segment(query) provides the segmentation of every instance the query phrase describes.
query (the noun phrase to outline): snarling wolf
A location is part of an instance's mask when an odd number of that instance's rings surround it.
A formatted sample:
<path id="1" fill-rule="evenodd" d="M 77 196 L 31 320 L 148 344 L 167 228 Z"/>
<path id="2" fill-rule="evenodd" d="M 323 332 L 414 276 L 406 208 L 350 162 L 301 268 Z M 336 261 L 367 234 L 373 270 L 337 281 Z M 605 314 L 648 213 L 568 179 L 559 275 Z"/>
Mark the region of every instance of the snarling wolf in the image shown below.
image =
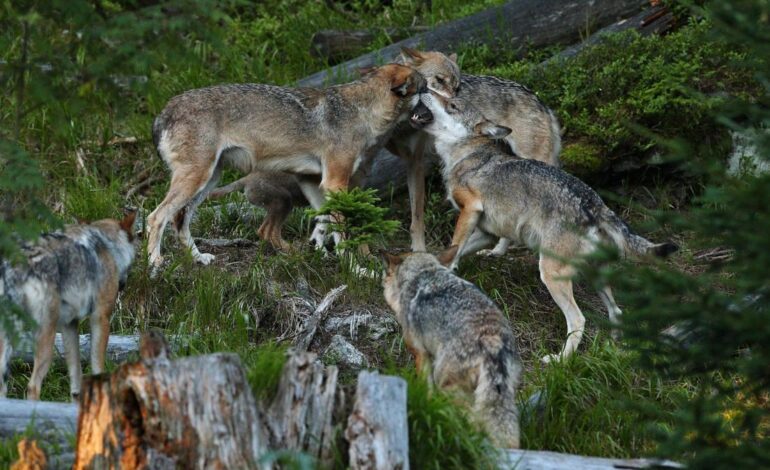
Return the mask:
<path id="1" fill-rule="evenodd" d="M 433 51 L 420 51 L 402 47 L 401 61 L 415 68 L 424 76 L 431 91 L 446 98 L 459 97 L 471 102 L 491 121 L 507 127 L 512 131 L 502 139 L 515 154 L 522 158 L 538 160 L 558 167 L 561 139 L 559 123 L 554 113 L 530 90 L 519 83 L 490 76 L 478 76 L 460 73 L 456 54 L 446 55 Z M 388 143 L 389 150 L 410 162 L 414 162 L 410 167 L 408 180 L 412 207 L 412 250 L 425 251 L 423 212 L 425 192 L 423 166 L 419 164 L 419 160 L 432 153 L 434 148 L 432 139 L 426 139 L 424 134 L 401 128 Z M 508 242 L 503 238 L 492 253 L 503 254 L 508 246 Z"/>
<path id="2" fill-rule="evenodd" d="M 519 448 L 519 426 L 515 395 L 521 370 L 514 337 L 507 319 L 491 300 L 476 286 L 458 277 L 441 263 L 451 262 L 458 247 L 453 247 L 438 257 L 422 252 L 399 255 L 386 254 L 387 269 L 383 281 L 385 298 L 402 327 L 405 343 L 415 359 L 417 369 L 434 385 L 445 390 L 459 392 L 471 401 L 474 416 L 486 429 L 497 446 L 509 448 Z"/>
<path id="3" fill-rule="evenodd" d="M 192 90 L 172 98 L 154 122 L 153 135 L 159 154 L 171 170 L 171 183 L 166 197 L 148 218 L 148 249 L 151 265 L 161 265 L 161 239 L 166 225 L 171 219 L 181 242 L 189 248 L 195 260 L 206 265 L 214 259 L 213 255 L 199 252 L 190 234 L 189 225 L 195 209 L 216 185 L 224 162 L 232 164 L 245 173 L 257 170 L 285 171 L 290 173 L 321 176 L 321 184 L 299 181 L 302 192 L 315 208 L 324 202 L 324 193 L 347 188 L 351 177 L 367 151 L 381 145 L 398 123 L 406 119 L 417 100 L 417 92 L 425 87 L 424 78 L 410 66 L 389 64 L 375 69 L 357 81 L 324 89 L 290 88 L 259 84 L 224 85 Z"/>
<path id="4" fill-rule="evenodd" d="M 90 315 L 91 333 L 91 367 L 94 374 L 103 372 L 111 316 L 119 290 L 124 285 L 135 254 L 132 228 L 136 213 L 132 212 L 121 220 L 106 219 L 87 224 L 70 225 L 59 231 L 43 235 L 36 243 L 23 246 L 22 251 L 27 263 L 16 267 L 9 262 L 0 260 L 0 295 L 25 311 L 38 324 L 34 336 L 34 365 L 27 391 L 27 399 L 39 399 L 42 382 L 51 364 L 56 330 L 61 330 L 72 398 L 78 398 L 81 382 L 81 368 L 79 354 L 78 328 L 80 320 Z M 0 330 L 0 396 L 6 396 L 7 386 L 4 378 L 12 351 L 7 335 Z"/>
<path id="5" fill-rule="evenodd" d="M 461 98 L 447 99 L 434 93 L 421 94 L 421 106 L 416 107 L 413 119 L 436 138 L 436 148 L 442 159 L 444 179 L 449 199 L 460 212 L 452 242 L 460 248 L 451 266 L 456 267 L 460 257 L 490 245 L 499 237 L 523 242 L 540 253 L 540 275 L 551 295 L 566 317 L 569 336 L 560 355 L 546 356 L 545 361 L 564 357 L 574 352 L 581 340 L 585 320 L 574 299 L 572 284 L 575 268 L 569 261 L 595 251 L 600 243 L 614 244 L 624 255 L 643 256 L 650 254 L 663 257 L 679 249 L 672 243 L 653 243 L 638 235 L 605 204 L 597 193 L 580 180 L 555 167 L 533 160 L 513 158 L 500 150 L 495 141 L 508 135 L 511 129 L 489 122 L 473 104 Z M 606 307 L 611 321 L 616 324 L 621 313 L 608 286 L 603 286 L 598 293 Z"/>

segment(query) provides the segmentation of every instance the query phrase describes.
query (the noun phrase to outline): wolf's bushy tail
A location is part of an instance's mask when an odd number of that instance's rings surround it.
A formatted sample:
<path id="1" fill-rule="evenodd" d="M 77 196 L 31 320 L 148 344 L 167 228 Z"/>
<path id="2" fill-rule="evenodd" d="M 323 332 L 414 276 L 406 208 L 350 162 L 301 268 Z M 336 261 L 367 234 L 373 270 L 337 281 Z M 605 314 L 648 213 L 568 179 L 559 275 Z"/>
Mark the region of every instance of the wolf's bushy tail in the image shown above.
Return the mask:
<path id="1" fill-rule="evenodd" d="M 208 198 L 213 199 L 220 198 L 230 193 L 235 191 L 239 191 L 244 189 L 246 180 L 249 176 L 249 174 L 229 184 L 215 189 L 208 193 Z"/>
<path id="2" fill-rule="evenodd" d="M 599 224 L 601 228 L 612 240 L 624 256 L 635 256 L 640 257 L 652 255 L 659 257 L 664 258 L 677 251 L 680 248 L 675 244 L 670 242 L 658 243 L 654 243 L 637 234 L 630 229 L 627 224 L 610 209 L 606 208 L 602 215 Z"/>
<path id="3" fill-rule="evenodd" d="M 478 383 L 475 393 L 474 407 L 476 416 L 484 427 L 495 445 L 504 448 L 519 448 L 519 415 L 515 399 L 515 390 L 518 383 L 521 369 L 515 349 L 512 336 L 489 335 L 482 336 L 479 340 L 483 350 L 483 356 Z"/>

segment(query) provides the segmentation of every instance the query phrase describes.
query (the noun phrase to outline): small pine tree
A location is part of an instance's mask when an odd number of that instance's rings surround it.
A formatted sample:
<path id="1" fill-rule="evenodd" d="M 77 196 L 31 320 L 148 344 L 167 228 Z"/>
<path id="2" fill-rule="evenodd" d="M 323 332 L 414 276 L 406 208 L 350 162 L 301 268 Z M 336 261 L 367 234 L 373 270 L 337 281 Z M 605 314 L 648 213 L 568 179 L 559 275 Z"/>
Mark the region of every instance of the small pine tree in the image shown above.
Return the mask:
<path id="1" fill-rule="evenodd" d="M 330 229 L 343 235 L 344 239 L 337 247 L 338 250 L 356 250 L 362 245 L 372 243 L 377 236 L 389 236 L 399 227 L 400 223 L 394 220 L 385 220 L 387 209 L 376 206 L 380 201 L 374 189 L 367 189 L 355 188 L 348 191 L 337 191 L 330 194 L 322 207 L 318 210 L 309 210 L 308 214 L 313 217 L 322 216 L 333 216 L 330 225 Z M 333 220 L 335 215 L 340 215 L 344 218 L 338 222 Z"/>

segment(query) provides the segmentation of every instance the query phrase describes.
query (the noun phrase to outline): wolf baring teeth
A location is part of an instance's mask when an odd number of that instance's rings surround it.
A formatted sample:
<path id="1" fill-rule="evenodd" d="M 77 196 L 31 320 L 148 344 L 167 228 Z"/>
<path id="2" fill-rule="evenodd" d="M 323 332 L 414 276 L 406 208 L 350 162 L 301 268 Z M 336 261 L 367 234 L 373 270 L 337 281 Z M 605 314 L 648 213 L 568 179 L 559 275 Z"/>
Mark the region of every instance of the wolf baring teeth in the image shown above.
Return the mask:
<path id="1" fill-rule="evenodd" d="M 0 298 L 18 306 L 38 324 L 34 336 L 34 364 L 27 391 L 27 399 L 39 399 L 42 382 L 51 364 L 56 330 L 62 331 L 64 352 L 69 374 L 71 396 L 75 398 L 79 395 L 82 375 L 79 354 L 78 327 L 80 320 L 90 315 L 91 331 L 91 366 L 93 374 L 102 373 L 109 332 L 110 318 L 119 290 L 125 283 L 135 255 L 133 224 L 137 213 L 133 212 L 121 220 L 106 219 L 87 224 L 68 225 L 63 230 L 43 235 L 35 243 L 21 247 L 27 264 L 16 266 L 7 261 L 0 260 Z M 7 385 L 4 377 L 12 352 L 7 334 L 0 329 L 0 398 L 7 394 Z"/>
<path id="2" fill-rule="evenodd" d="M 500 237 L 523 242 L 540 253 L 539 267 L 541 279 L 565 316 L 568 328 L 568 338 L 561 354 L 545 356 L 544 361 L 562 358 L 574 352 L 581 341 L 585 320 L 574 298 L 571 279 L 576 272 L 569 260 L 592 253 L 602 241 L 616 246 L 622 254 L 632 256 L 654 255 L 664 257 L 679 249 L 672 243 L 655 244 L 634 233 L 602 200 L 597 193 L 580 180 L 556 168 L 538 161 L 513 158 L 500 150 L 495 141 L 509 134 L 511 129 L 491 123 L 471 103 L 460 98 L 447 99 L 429 92 L 421 95 L 421 101 L 433 115 L 432 121 L 414 123 L 435 137 L 437 150 L 443 162 L 443 175 L 449 199 L 460 211 L 452 241 L 459 249 L 451 267 L 456 267 L 460 257 L 490 246 Z M 617 323 L 621 314 L 608 285 L 597 290 L 607 309 L 611 322 Z"/>

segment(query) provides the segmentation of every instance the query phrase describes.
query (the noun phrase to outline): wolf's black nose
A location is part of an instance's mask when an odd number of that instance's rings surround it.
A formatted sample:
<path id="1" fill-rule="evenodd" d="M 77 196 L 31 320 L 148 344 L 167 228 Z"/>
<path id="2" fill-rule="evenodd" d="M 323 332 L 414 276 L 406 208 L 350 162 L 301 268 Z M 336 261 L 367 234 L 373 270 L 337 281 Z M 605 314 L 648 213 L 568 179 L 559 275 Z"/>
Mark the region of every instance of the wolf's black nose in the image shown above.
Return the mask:
<path id="1" fill-rule="evenodd" d="M 418 93 L 422 94 L 423 93 L 428 93 L 429 90 L 427 86 L 427 82 L 423 82 L 421 86 L 418 91 Z"/>

